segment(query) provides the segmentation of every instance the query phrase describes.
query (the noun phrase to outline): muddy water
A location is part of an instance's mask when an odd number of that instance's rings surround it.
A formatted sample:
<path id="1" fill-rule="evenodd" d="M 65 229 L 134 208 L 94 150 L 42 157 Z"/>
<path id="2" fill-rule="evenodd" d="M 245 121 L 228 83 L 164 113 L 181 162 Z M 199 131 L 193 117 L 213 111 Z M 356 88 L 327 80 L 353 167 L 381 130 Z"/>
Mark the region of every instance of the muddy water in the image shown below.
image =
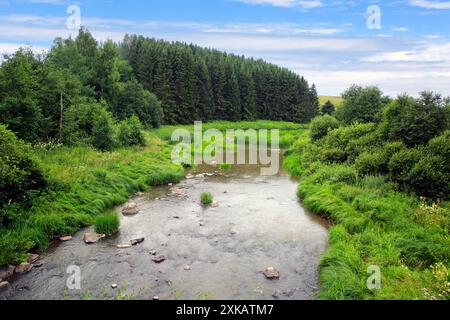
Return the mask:
<path id="1" fill-rule="evenodd" d="M 86 229 L 74 236 L 73 240 L 59 245 L 48 252 L 41 258 L 42 266 L 15 280 L 6 292 L 0 293 L 0 298 L 13 299 L 82 299 L 89 291 L 94 298 L 102 298 L 106 287 L 111 297 L 119 292 L 110 288 L 113 283 L 126 288 L 125 292 L 135 299 L 151 299 L 155 296 L 166 299 L 313 299 L 317 290 L 317 263 L 327 244 L 327 222 L 306 212 L 299 203 L 296 196 L 296 184 L 284 171 L 276 176 L 262 177 L 257 166 L 238 166 L 220 176 L 201 176 L 183 181 L 179 185 L 155 188 L 150 192 L 133 200 L 139 204 L 141 211 L 137 216 L 122 217 L 120 234 L 93 245 L 85 245 L 82 239 Z M 81 266 L 81 290 L 66 290 L 67 268 L 71 265 Z M 220 205 L 216 208 L 206 208 L 199 204 L 200 194 L 206 191 L 211 192 Z M 279 280 L 267 280 L 261 272 L 268 267 L 276 267 L 282 275 Z M 145 237 L 143 244 L 127 249 L 117 249 L 117 244 L 127 244 L 132 239 Z M 152 252 L 166 257 L 166 261 L 159 264 L 152 261 Z M 213 173 L 216 169 L 208 167 L 198 167 L 195 173 Z"/>

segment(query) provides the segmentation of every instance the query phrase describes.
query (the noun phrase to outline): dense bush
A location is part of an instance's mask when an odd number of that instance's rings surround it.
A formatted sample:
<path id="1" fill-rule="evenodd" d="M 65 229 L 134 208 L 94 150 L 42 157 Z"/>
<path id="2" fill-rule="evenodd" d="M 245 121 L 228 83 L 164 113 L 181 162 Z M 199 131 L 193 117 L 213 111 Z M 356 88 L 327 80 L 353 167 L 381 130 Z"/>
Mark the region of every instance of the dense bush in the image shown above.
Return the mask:
<path id="1" fill-rule="evenodd" d="M 142 126 L 139 120 L 136 116 L 132 116 L 132 117 L 119 123 L 119 130 L 118 137 L 119 143 L 123 146 L 145 146 L 145 138 L 142 131 Z"/>
<path id="2" fill-rule="evenodd" d="M 212 204 L 214 199 L 212 194 L 208 192 L 203 192 L 205 193 L 202 193 L 200 199 L 202 204 L 204 205 L 208 205 Z"/>
<path id="3" fill-rule="evenodd" d="M 387 174 L 389 171 L 389 163 L 393 155 L 406 147 L 400 142 L 395 142 L 393 143 L 387 143 L 378 148 L 373 149 L 369 151 L 365 151 L 359 155 L 355 163 L 356 168 L 359 174 L 364 175 L 368 175 Z"/>
<path id="4" fill-rule="evenodd" d="M 339 123 L 336 118 L 333 117 L 329 115 L 324 115 L 326 116 L 320 116 L 315 118 L 311 123 L 311 138 L 314 140 L 318 140 L 326 136 L 329 132 L 330 131 L 339 127 Z"/>
<path id="5" fill-rule="evenodd" d="M 31 150 L 26 144 L 17 139 L 11 131 L 7 130 L 5 126 L 0 125 L 0 209 L 5 205 L 12 201 L 25 200 L 27 193 L 33 190 L 39 190 L 45 187 L 47 183 L 41 170 L 31 156 Z"/>
<path id="6" fill-rule="evenodd" d="M 403 96 L 399 97 L 386 108 L 382 125 L 382 130 L 386 137 L 392 140 L 402 141 L 409 146 L 414 146 L 428 143 L 434 137 L 440 134 L 448 128 L 448 109 L 446 109 L 443 99 L 438 95 L 431 92 L 423 92 L 418 100 L 408 96 Z"/>
<path id="7" fill-rule="evenodd" d="M 347 90 L 342 96 L 344 100 L 342 107 L 340 107 L 336 113 L 337 118 L 347 124 L 351 124 L 355 122 L 365 123 L 372 122 L 378 122 L 381 118 L 383 109 L 389 100 L 377 87 L 362 87 L 354 85 Z"/>

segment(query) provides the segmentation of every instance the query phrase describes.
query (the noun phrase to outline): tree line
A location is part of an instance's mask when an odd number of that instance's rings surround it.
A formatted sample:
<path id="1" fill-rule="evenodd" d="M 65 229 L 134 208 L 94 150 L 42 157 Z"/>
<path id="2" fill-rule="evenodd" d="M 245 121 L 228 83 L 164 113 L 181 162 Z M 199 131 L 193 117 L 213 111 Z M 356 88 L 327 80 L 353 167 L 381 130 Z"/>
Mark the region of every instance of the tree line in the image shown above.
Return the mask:
<path id="1" fill-rule="evenodd" d="M 64 143 L 85 142 L 92 143 L 94 131 L 108 132 L 110 128 L 106 128 L 114 121 L 124 121 L 135 115 L 145 128 L 157 127 L 162 124 L 178 124 L 191 123 L 195 120 L 228 120 L 233 121 L 258 119 L 285 120 L 297 122 L 307 122 L 317 115 L 319 108 L 318 96 L 314 84 L 311 88 L 305 79 L 294 73 L 261 60 L 250 59 L 196 46 L 127 35 L 120 44 L 109 41 L 99 44 L 88 30 L 82 28 L 76 38 L 56 39 L 49 53 L 37 55 L 29 49 L 21 49 L 13 55 L 6 56 L 0 68 L 0 122 L 4 124 L 20 138 L 27 141 L 58 140 Z"/>

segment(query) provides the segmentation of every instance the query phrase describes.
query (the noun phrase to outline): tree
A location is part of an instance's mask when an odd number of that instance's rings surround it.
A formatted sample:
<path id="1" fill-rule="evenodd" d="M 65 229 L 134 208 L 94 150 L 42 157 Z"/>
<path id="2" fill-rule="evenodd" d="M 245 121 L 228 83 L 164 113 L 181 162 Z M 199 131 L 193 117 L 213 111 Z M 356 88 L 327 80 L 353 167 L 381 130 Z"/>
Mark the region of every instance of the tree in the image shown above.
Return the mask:
<path id="1" fill-rule="evenodd" d="M 100 109 L 99 112 L 93 115 L 92 132 L 92 145 L 96 148 L 103 151 L 109 151 L 113 149 L 115 145 L 114 136 L 114 121 L 112 115 L 104 109 Z"/>
<path id="2" fill-rule="evenodd" d="M 7 57 L 0 70 L 0 122 L 8 126 L 9 130 L 13 131 L 18 137 L 27 141 L 36 141 L 41 135 L 42 112 L 38 104 L 37 94 L 39 87 L 37 73 L 40 66 L 40 62 L 36 60 L 33 54 L 30 50 L 22 49 L 13 55 Z"/>
<path id="3" fill-rule="evenodd" d="M 336 110 L 336 109 L 333 103 L 329 100 L 322 106 L 321 111 L 321 113 L 324 115 L 333 115 Z"/>
<path id="4" fill-rule="evenodd" d="M 381 118 L 383 109 L 389 101 L 389 99 L 383 95 L 379 88 L 375 87 L 364 87 L 353 85 L 342 95 L 344 100 L 343 105 L 337 112 L 337 118 L 347 124 L 351 124 L 357 122 L 363 123 L 374 122 L 379 122 Z"/>
<path id="5" fill-rule="evenodd" d="M 381 128 L 386 137 L 391 140 L 397 140 L 402 141 L 407 145 L 412 147 L 418 145 L 422 145 L 427 143 L 433 138 L 437 136 L 449 128 L 449 113 L 441 96 L 432 92 L 422 92 L 419 99 L 415 99 L 406 95 L 400 96 L 387 107 L 385 111 Z"/>
<path id="6" fill-rule="evenodd" d="M 139 120 L 136 116 L 132 116 L 132 117 L 123 121 L 119 125 L 119 130 L 118 139 L 120 144 L 125 147 L 128 146 L 145 146 L 145 138 L 142 132 L 142 126 Z"/>

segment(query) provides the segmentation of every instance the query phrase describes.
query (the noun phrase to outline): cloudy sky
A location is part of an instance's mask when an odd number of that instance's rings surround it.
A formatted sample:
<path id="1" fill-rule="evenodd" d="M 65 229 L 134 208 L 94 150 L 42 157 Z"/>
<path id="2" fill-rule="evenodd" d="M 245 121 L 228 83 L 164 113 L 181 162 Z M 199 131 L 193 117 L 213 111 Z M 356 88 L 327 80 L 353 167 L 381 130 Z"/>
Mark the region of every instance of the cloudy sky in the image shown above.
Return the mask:
<path id="1" fill-rule="evenodd" d="M 55 0 L 0 0 L 0 53 L 10 53 L 24 45 L 31 45 L 38 51 L 44 51 L 50 47 L 55 37 L 67 37 L 76 33 L 73 26 L 77 26 L 77 6 L 80 10 L 81 25 L 85 26 L 100 40 L 111 39 L 120 41 L 125 33 L 137 33 L 151 37 L 188 42 L 267 60 L 295 71 L 315 83 L 321 95 L 340 95 L 350 84 L 377 85 L 387 94 L 395 95 L 406 92 L 414 95 L 424 89 L 432 89 L 450 96 L 450 1 L 424 0 L 364 1 L 340 0 L 156 0 L 145 1 L 133 0 L 83 0 L 77 1 Z"/>

